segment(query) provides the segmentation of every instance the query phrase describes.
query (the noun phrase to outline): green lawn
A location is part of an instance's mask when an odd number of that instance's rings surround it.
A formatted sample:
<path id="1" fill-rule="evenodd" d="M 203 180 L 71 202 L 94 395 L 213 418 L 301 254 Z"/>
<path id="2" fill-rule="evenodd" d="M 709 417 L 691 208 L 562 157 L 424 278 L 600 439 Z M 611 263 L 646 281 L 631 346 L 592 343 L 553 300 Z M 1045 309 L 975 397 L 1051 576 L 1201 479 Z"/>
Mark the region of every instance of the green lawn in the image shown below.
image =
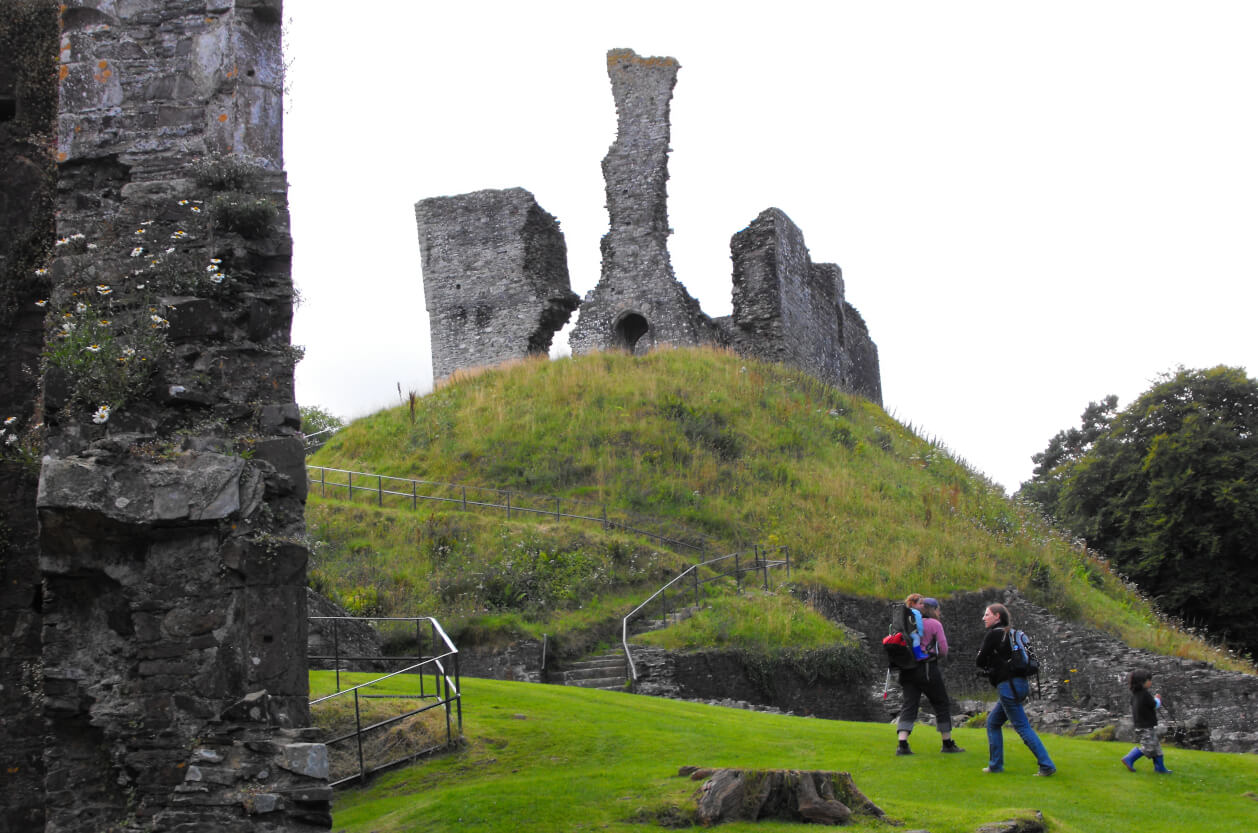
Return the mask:
<path id="1" fill-rule="evenodd" d="M 914 733 L 915 756 L 897 758 L 892 726 L 763 714 L 614 692 L 464 678 L 464 747 L 459 751 L 374 778 L 366 788 L 339 792 L 334 806 L 335 830 L 351 833 L 418 831 L 642 831 L 662 829 L 661 819 L 685 817 L 699 783 L 675 776 L 682 765 L 847 770 L 866 794 L 907 829 L 927 828 L 934 833 L 969 833 L 982 824 L 1041 809 L 1052 830 L 1085 833 L 1104 831 L 1251 831 L 1258 822 L 1258 756 L 1203 753 L 1166 748 L 1166 760 L 1174 775 L 1157 777 L 1143 760 L 1139 774 L 1128 774 L 1118 761 L 1129 745 L 1050 736 L 1044 740 L 1060 771 L 1053 779 L 1036 778 L 1034 761 L 1011 732 L 1006 732 L 1006 773 L 984 776 L 986 743 L 983 730 L 956 730 L 956 739 L 970 751 L 962 755 L 939 755 L 937 734 L 926 726 Z M 798 830 L 798 825 L 762 822 L 723 825 L 729 833 Z M 329 672 L 311 673 L 312 692 L 330 691 Z M 888 829 L 887 824 L 875 823 L 848 829 Z"/>

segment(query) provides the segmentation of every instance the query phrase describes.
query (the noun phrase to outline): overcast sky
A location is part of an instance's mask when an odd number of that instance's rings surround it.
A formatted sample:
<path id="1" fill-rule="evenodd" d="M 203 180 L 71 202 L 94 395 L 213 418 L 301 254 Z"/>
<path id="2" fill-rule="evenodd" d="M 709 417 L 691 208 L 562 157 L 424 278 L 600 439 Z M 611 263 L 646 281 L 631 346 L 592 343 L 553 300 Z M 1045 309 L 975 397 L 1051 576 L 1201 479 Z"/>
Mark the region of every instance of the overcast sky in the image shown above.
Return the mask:
<path id="1" fill-rule="evenodd" d="M 290 95 L 285 124 L 296 281 L 303 295 L 292 337 L 308 351 L 297 369 L 297 400 L 352 419 L 398 402 L 397 389 L 431 391 L 431 357 L 413 205 L 421 198 L 521 186 L 562 223 L 574 290 L 584 297 L 600 277 L 599 240 L 608 227 L 600 162 L 615 137 L 615 114 L 604 57 L 610 47 L 675 57 L 682 64 L 672 103 L 669 199 L 674 273 L 711 317 L 731 312 L 729 238 L 771 205 L 784 210 L 802 230 L 814 261 L 841 265 L 849 301 L 861 312 L 879 349 L 885 408 L 1012 491 L 1032 473 L 1030 457 L 1077 420 L 1087 403 L 1114 392 L 1125 406 L 1164 370 L 1230 364 L 1258 372 L 1258 94 L 1258 3 L 1246 2 L 725 2 L 532 2 L 394 3 L 352 14 L 341 1 L 303 0 L 286 4 Z"/>

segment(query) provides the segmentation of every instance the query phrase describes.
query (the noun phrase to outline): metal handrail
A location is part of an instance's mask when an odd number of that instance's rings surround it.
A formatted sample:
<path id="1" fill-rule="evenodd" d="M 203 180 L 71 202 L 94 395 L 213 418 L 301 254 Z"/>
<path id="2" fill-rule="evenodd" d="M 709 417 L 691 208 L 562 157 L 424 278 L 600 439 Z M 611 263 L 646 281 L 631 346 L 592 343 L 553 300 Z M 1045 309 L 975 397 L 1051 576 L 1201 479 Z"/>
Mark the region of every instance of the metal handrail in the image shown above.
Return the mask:
<path id="1" fill-rule="evenodd" d="M 340 689 L 340 664 L 342 659 L 386 659 L 381 657 L 348 657 L 340 654 L 337 627 L 334 623 L 334 657 L 313 656 L 308 659 L 333 659 L 336 667 L 337 692 L 309 701 L 310 707 L 344 696 L 354 696 L 355 731 L 324 741 L 328 746 L 351 739 L 357 740 L 359 772 L 329 784 L 334 787 L 356 781 L 364 781 L 370 775 L 441 748 L 440 744 L 370 768 L 366 766 L 362 739 L 365 734 L 434 708 L 445 707 L 446 749 L 454 745 L 454 735 L 451 710 L 453 705 L 460 737 L 463 725 L 458 651 L 435 617 L 379 617 L 311 616 L 308 620 L 353 621 L 415 621 L 417 628 L 417 662 L 344 690 Z M 365 695 L 363 691 L 393 677 L 408 673 L 417 673 L 420 685 L 418 699 L 436 701 L 367 726 L 362 726 L 360 698 L 383 695 Z M 440 640 L 445 652 L 424 658 L 419 633 L 419 623 L 425 621 L 430 624 L 433 634 L 432 643 L 435 648 Z M 433 695 L 424 694 L 424 668 L 432 668 L 435 684 Z M 446 667 L 445 660 L 451 660 L 453 680 Z"/>
<path id="2" fill-rule="evenodd" d="M 699 587 L 733 575 L 740 593 L 742 588 L 741 579 L 742 575 L 749 572 L 763 572 L 764 589 L 768 590 L 768 569 L 785 566 L 787 581 L 790 575 L 789 549 L 786 545 L 764 550 L 758 546 L 753 550 L 754 560 L 749 563 L 740 563 L 740 559 L 748 552 L 733 553 L 708 560 L 688 567 L 646 599 L 622 619 L 622 645 L 625 655 L 631 680 L 637 680 L 636 667 L 632 659 L 628 639 L 629 620 L 658 598 L 662 601 L 663 619 L 668 619 L 667 590 L 690 576 L 696 605 L 699 603 Z M 719 573 L 707 579 L 699 579 L 699 568 L 710 566 L 734 558 L 734 567 L 732 571 Z M 784 556 L 780 559 L 768 559 L 768 553 L 779 550 Z"/>
<path id="3" fill-rule="evenodd" d="M 552 495 L 538 496 L 489 487 L 441 482 L 308 465 L 308 474 L 319 471 L 319 478 L 310 477 L 309 484 L 320 488 L 320 496 L 327 498 L 327 487 L 346 489 L 350 500 L 356 491 L 374 493 L 377 497 L 376 504 L 383 507 L 385 496 L 409 499 L 412 509 L 416 509 L 420 500 L 455 504 L 466 510 L 470 508 L 504 509 L 508 518 L 515 514 L 535 514 L 561 519 L 581 520 L 600 523 L 604 529 L 618 529 L 643 536 L 677 548 L 684 548 L 701 553 L 705 551 L 705 546 L 636 527 L 609 517 L 606 503 L 600 504 Z M 563 502 L 602 508 L 600 516 L 561 511 Z M 458 496 L 450 497 L 419 493 L 420 485 L 455 490 Z M 503 503 L 468 498 L 468 489 L 502 496 Z M 554 509 L 522 505 L 518 502 L 512 503 L 512 496 L 554 505 Z M 410 485 L 409 491 L 386 489 L 383 484 L 385 479 Z M 345 475 L 345 482 L 331 482 L 326 479 L 328 472 Z M 356 485 L 354 477 L 373 479 L 375 485 Z"/>

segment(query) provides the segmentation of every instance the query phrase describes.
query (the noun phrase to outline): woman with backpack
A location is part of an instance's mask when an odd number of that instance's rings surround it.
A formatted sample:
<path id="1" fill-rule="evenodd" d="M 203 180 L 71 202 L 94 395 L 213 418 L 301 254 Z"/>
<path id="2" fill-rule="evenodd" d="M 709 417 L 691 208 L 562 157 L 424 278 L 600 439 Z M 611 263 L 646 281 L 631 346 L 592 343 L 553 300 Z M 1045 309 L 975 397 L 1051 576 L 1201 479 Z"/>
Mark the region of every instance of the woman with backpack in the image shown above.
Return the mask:
<path id="1" fill-rule="evenodd" d="M 952 727 L 949 700 L 938 660 L 947 656 L 948 644 L 940 618 L 940 604 L 938 600 L 913 594 L 906 602 L 906 607 L 920 611 L 923 617 L 920 644 L 925 659 L 918 662 L 915 668 L 900 670 L 900 681 L 903 697 L 902 707 L 897 720 L 898 742 L 897 755 L 913 754 L 907 741 L 917 719 L 921 696 L 925 695 L 935 709 L 936 727 L 942 738 L 942 753 L 958 753 L 966 751 L 957 745 L 951 736 Z M 904 616 L 904 625 L 908 625 L 908 617 Z"/>
<path id="2" fill-rule="evenodd" d="M 1024 673 L 1020 675 L 1010 668 L 1014 648 L 1010 643 L 1011 628 L 1009 611 L 1003 604 L 993 603 L 986 608 L 982 618 L 986 633 L 976 661 L 977 667 L 987 672 L 989 680 L 996 689 L 999 699 L 989 714 L 986 723 L 989 745 L 989 763 L 982 772 L 995 773 L 1004 771 L 1004 761 L 1002 725 L 1008 721 L 1034 756 L 1038 764 L 1037 776 L 1051 776 L 1056 772 L 1056 768 L 1042 742 L 1030 724 L 1022 705 L 1029 693 L 1029 684 Z"/>

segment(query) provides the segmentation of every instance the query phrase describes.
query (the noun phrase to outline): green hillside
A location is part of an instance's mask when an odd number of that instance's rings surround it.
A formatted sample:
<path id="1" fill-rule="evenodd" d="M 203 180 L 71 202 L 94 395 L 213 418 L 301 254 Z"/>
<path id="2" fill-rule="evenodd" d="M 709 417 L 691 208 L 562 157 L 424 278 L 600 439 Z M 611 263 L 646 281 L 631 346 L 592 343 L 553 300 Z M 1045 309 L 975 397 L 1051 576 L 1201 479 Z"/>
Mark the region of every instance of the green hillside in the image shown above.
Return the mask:
<path id="1" fill-rule="evenodd" d="M 1012 585 L 1061 616 L 1098 626 L 1141 648 L 1234 665 L 1225 655 L 1168 626 L 1101 561 L 1083 552 L 936 443 L 921 438 L 868 401 L 836 391 L 800 372 L 709 349 L 664 350 L 642 358 L 608 353 L 552 361 L 537 360 L 459 377 L 429 395 L 356 421 L 338 434 L 308 462 L 318 466 L 511 490 L 519 502 L 546 495 L 589 502 L 589 512 L 627 513 L 672 537 L 704 542 L 711 556 L 763 546 L 789 546 L 795 584 L 894 599 L 915 591 L 937 595 Z M 631 607 L 697 556 L 593 523 L 460 509 L 456 503 L 420 503 L 417 511 L 361 493 L 353 503 L 320 495 L 313 489 L 307 517 L 315 545 L 312 584 L 359 614 L 435 614 L 465 640 L 541 632 L 566 634 L 570 648 L 598 638 Z"/>
<path id="2" fill-rule="evenodd" d="M 857 785 L 901 827 L 870 821 L 843 829 L 877 830 L 928 829 L 934 833 L 970 833 L 986 823 L 1042 812 L 1051 830 L 1061 833 L 1156 830 L 1209 833 L 1252 829 L 1258 805 L 1253 791 L 1258 769 L 1255 756 L 1168 749 L 1166 759 L 1174 774 L 1158 777 L 1144 761 L 1136 774 L 1127 773 L 1118 760 L 1130 745 L 1047 735 L 1043 739 L 1060 770 L 1053 778 L 1035 778 L 1035 762 L 1019 743 L 1007 741 L 1007 772 L 996 776 L 982 774 L 987 740 L 982 729 L 958 729 L 955 735 L 967 754 L 942 755 L 924 745 L 913 757 L 895 757 L 886 725 L 773 715 L 615 692 L 464 678 L 464 746 L 457 751 L 371 780 L 366 788 L 338 792 L 334 806 L 335 829 L 353 833 L 412 833 L 416 831 L 547 832 L 577 830 L 646 831 L 685 826 L 692 820 L 698 783 L 676 775 L 683 765 L 850 771 Z M 720 831 L 774 833 L 804 829 L 799 824 L 767 821 L 723 824 Z M 331 691 L 331 673 L 314 672 L 310 683 L 315 693 Z M 415 683 L 405 676 L 393 679 L 399 693 Z"/>

